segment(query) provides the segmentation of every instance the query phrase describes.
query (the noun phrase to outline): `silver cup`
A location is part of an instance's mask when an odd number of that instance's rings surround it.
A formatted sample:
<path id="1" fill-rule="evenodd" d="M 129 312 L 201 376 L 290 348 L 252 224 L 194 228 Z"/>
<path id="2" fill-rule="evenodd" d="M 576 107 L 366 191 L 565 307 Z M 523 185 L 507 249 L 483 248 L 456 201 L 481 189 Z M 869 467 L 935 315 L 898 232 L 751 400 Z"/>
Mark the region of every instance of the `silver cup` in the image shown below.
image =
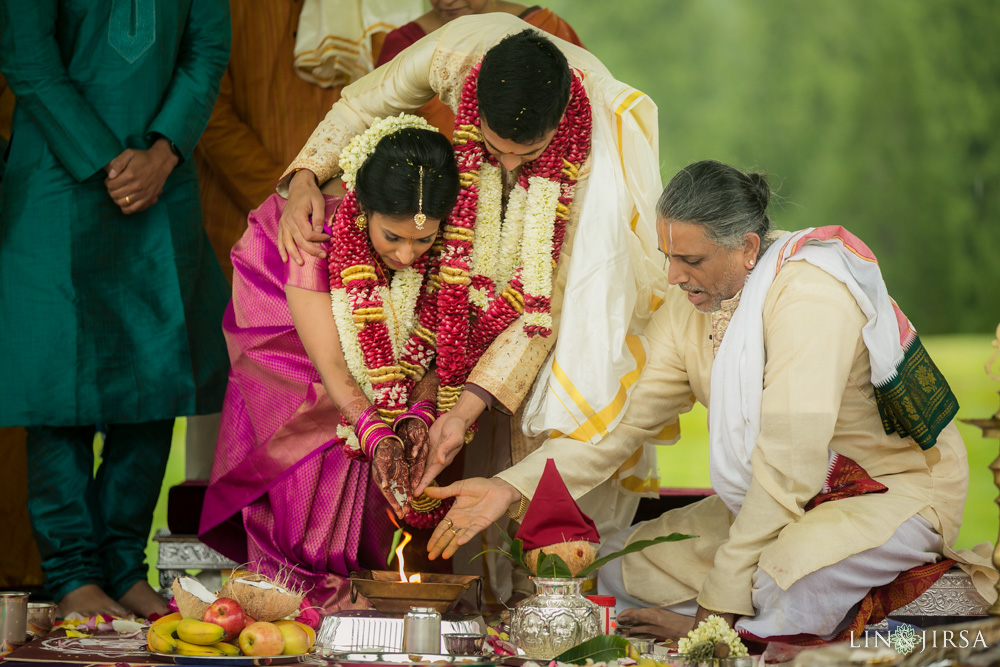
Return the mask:
<path id="1" fill-rule="evenodd" d="M 0 656 L 6 655 L 25 642 L 27 638 L 27 625 L 28 593 L 4 591 L 0 593 Z"/>

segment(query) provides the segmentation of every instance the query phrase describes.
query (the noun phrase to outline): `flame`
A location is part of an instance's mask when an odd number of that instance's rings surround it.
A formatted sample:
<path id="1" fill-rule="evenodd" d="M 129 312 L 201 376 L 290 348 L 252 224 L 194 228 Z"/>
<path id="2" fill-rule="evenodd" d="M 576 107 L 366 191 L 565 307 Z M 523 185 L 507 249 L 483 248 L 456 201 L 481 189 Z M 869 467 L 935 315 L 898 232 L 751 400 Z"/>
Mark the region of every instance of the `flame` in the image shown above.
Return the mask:
<path id="1" fill-rule="evenodd" d="M 399 564 L 400 582 L 421 583 L 421 578 L 419 573 L 411 575 L 409 578 L 405 577 L 404 564 L 403 549 L 412 540 L 412 535 L 401 528 L 395 519 L 391 511 L 387 508 L 387 512 L 394 525 L 403 532 L 403 538 L 395 550 L 395 553 Z"/>
<path id="2" fill-rule="evenodd" d="M 403 538 L 395 551 L 399 563 L 400 581 L 403 582 L 407 582 L 407 578 L 404 571 L 404 564 L 403 549 L 408 544 L 411 539 L 411 534 L 403 530 Z"/>

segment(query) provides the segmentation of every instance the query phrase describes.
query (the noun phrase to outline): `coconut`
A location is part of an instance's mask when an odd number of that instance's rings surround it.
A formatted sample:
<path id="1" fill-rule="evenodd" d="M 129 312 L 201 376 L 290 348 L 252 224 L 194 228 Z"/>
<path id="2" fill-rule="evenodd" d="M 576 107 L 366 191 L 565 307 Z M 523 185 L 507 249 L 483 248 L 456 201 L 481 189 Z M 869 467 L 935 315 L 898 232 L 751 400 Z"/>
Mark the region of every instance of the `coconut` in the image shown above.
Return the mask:
<path id="1" fill-rule="evenodd" d="M 274 581 L 263 575 L 246 571 L 237 571 L 229 578 L 220 591 L 220 596 L 232 598 L 240 604 L 247 616 L 251 617 L 258 621 L 271 622 L 283 619 L 295 613 L 299 608 L 304 597 L 302 592 L 291 587 L 287 581 Z"/>
<path id="2" fill-rule="evenodd" d="M 596 555 L 595 546 L 590 542 L 578 540 L 558 543 L 540 548 L 531 549 L 525 553 L 525 560 L 529 569 L 533 574 L 537 574 L 537 563 L 540 553 L 553 554 L 558 555 L 567 565 L 574 576 L 594 562 Z"/>
<path id="3" fill-rule="evenodd" d="M 175 579 L 172 585 L 173 594 L 179 611 L 184 618 L 195 618 L 201 620 L 205 611 L 218 597 L 210 591 L 199 581 L 191 577 L 180 577 Z"/>

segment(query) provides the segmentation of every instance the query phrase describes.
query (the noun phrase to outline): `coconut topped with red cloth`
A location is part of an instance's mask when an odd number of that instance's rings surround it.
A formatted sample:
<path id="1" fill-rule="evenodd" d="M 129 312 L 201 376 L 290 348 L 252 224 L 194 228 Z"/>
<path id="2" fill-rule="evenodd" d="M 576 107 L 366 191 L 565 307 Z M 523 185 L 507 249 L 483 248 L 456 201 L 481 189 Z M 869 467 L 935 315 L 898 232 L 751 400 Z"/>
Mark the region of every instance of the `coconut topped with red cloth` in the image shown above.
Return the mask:
<path id="1" fill-rule="evenodd" d="M 541 553 L 557 555 L 565 562 L 573 576 L 594 562 L 600 537 L 592 519 L 582 512 L 570 494 L 553 460 L 549 459 L 516 536 L 522 541 L 525 552 L 525 561 L 532 574 L 538 574 L 537 562 Z"/>

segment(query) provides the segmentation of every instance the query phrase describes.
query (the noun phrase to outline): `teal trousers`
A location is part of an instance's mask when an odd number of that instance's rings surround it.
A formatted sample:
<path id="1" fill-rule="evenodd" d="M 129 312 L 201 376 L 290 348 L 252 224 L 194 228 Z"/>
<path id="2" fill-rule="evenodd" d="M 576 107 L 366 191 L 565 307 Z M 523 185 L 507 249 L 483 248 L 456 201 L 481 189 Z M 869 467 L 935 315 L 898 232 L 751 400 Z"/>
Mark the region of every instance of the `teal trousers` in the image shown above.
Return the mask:
<path id="1" fill-rule="evenodd" d="M 45 590 L 57 601 L 71 591 L 86 584 L 97 584 L 116 601 L 133 585 L 147 577 L 145 554 L 154 510 L 160 491 L 170 449 L 173 423 L 171 419 L 134 424 L 108 424 L 100 465 L 95 476 L 93 445 L 95 426 L 31 427 L 27 428 L 28 509 L 45 576 Z"/>

